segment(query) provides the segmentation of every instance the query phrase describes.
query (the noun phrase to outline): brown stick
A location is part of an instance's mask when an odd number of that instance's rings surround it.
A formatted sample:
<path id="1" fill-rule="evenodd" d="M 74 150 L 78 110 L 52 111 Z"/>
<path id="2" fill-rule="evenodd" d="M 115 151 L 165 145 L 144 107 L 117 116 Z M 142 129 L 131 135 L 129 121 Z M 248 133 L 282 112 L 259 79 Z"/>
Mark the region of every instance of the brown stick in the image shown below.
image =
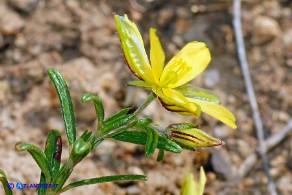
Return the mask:
<path id="1" fill-rule="evenodd" d="M 263 128 L 263 124 L 260 115 L 257 102 L 255 92 L 252 83 L 248 67 L 248 63 L 247 61 L 244 42 L 242 33 L 241 16 L 241 1 L 239 0 L 234 0 L 233 3 L 233 12 L 234 16 L 233 19 L 233 23 L 235 34 L 236 41 L 237 45 L 237 50 L 241 68 L 242 70 L 245 84 L 253 114 L 253 118 L 255 125 L 257 133 L 257 137 L 259 142 L 258 150 L 262 160 L 264 170 L 267 176 L 269 181 L 268 184 L 268 189 L 271 195 L 275 195 L 277 194 L 274 181 L 270 174 L 268 161 L 267 157 L 265 153 L 265 149 Z M 250 160 L 254 160 L 254 156 L 253 159 L 247 159 Z"/>
<path id="2" fill-rule="evenodd" d="M 264 142 L 265 148 L 264 152 L 266 153 L 277 145 L 286 137 L 288 133 L 292 131 L 292 121 L 291 119 L 288 123 L 281 131 L 274 135 L 269 138 Z M 257 152 L 259 148 L 255 151 L 255 152 L 249 155 L 241 165 L 239 168 L 238 174 L 239 178 L 242 178 L 246 176 L 251 170 L 255 165 L 257 161 L 258 157 Z"/>

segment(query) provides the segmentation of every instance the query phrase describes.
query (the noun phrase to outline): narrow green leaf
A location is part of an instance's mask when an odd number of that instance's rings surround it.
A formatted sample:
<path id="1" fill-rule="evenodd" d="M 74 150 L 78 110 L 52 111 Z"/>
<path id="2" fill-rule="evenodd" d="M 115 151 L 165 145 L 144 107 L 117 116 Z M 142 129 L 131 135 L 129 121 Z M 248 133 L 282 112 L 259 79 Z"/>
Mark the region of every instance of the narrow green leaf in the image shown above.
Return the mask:
<path id="1" fill-rule="evenodd" d="M 15 147 L 16 147 L 17 150 L 21 151 L 25 150 L 29 152 L 37 164 L 40 168 L 42 173 L 44 173 L 47 182 L 48 184 L 51 180 L 51 174 L 49 164 L 44 153 L 41 150 L 41 149 L 36 146 L 35 145 L 24 142 L 19 142 L 21 143 L 17 143 Z"/>
<path id="2" fill-rule="evenodd" d="M 135 126 L 140 127 L 142 127 L 146 125 L 146 126 L 152 122 L 152 119 L 150 118 L 142 118 L 144 119 L 140 119 L 136 121 Z"/>
<path id="3" fill-rule="evenodd" d="M 146 144 L 147 136 L 148 135 L 144 132 L 136 131 L 126 131 L 113 137 L 115 139 L 121 141 L 137 144 L 144 145 Z"/>
<path id="4" fill-rule="evenodd" d="M 52 174 L 52 178 L 54 178 L 60 167 L 61 154 L 62 150 L 62 145 L 60 132 L 57 130 L 51 130 L 48 135 L 46 142 L 45 150 L 44 152 L 46 156 L 48 163 L 49 161 L 50 170 Z M 38 195 L 43 195 L 47 193 L 47 188 L 38 188 Z M 40 181 L 39 183 L 46 183 L 46 178 L 44 174 L 42 173 L 41 172 Z"/>
<path id="5" fill-rule="evenodd" d="M 137 144 L 144 145 L 146 144 L 147 136 L 146 132 L 136 131 L 126 131 L 113 137 L 115 139 L 121 141 Z M 180 153 L 182 150 L 180 146 L 174 142 L 164 137 L 160 136 L 159 137 L 157 147 L 159 149 L 161 149 L 175 153 Z"/>
<path id="6" fill-rule="evenodd" d="M 104 121 L 105 124 L 109 124 L 113 122 L 112 121 L 116 120 L 116 119 L 126 115 L 127 113 L 128 115 L 128 111 L 129 112 L 131 108 L 125 108 L 123 109 L 117 113 L 116 113 Z"/>
<path id="7" fill-rule="evenodd" d="M 164 137 L 159 137 L 159 140 L 157 148 L 161 149 L 175 153 L 180 153 L 182 152 L 182 148 L 176 143 Z"/>
<path id="8" fill-rule="evenodd" d="M 50 78 L 54 84 L 58 95 L 61 106 L 64 121 L 66 132 L 68 139 L 69 144 L 72 148 L 74 142 L 76 139 L 76 121 L 73 106 L 72 101 L 68 87 L 64 79 L 60 73 L 55 69 L 51 68 L 47 70 Z"/>
<path id="9" fill-rule="evenodd" d="M 60 167 L 61 158 L 62 150 L 62 142 L 61 133 L 57 130 L 51 130 L 48 135 L 46 143 L 45 151 L 44 152 L 49 163 L 50 168 L 53 179 L 54 178 L 58 171 Z"/>
<path id="10" fill-rule="evenodd" d="M 164 156 L 164 150 L 160 149 L 157 157 L 157 162 L 159 162 L 163 160 Z"/>
<path id="11" fill-rule="evenodd" d="M 68 159 L 61 167 L 58 172 L 56 176 L 53 179 L 52 184 L 58 184 L 58 187 L 50 190 L 57 193 L 63 186 L 71 174 L 75 165 L 71 159 Z"/>
<path id="12" fill-rule="evenodd" d="M 95 96 L 89 93 L 87 93 L 83 95 L 81 100 L 83 103 L 87 103 L 92 101 L 94 105 L 96 113 L 98 120 L 98 129 L 101 129 L 103 124 L 104 118 L 104 109 L 101 99 L 97 96 Z"/>
<path id="13" fill-rule="evenodd" d="M 47 191 L 47 188 L 38 188 L 38 195 L 45 195 Z M 40 178 L 40 182 L 39 183 L 41 184 L 46 183 L 46 179 L 45 175 L 41 172 Z"/>
<path id="14" fill-rule="evenodd" d="M 93 150 L 104 140 L 98 140 L 94 142 L 92 149 Z"/>
<path id="15" fill-rule="evenodd" d="M 94 184 L 107 182 L 124 181 L 136 181 L 141 180 L 146 181 L 147 179 L 147 177 L 143 175 L 117 175 L 113 176 L 107 176 L 96 178 L 87 179 L 71 183 L 63 188 L 59 193 L 62 193 L 70 189 L 81 186 L 89 185 Z"/>
<path id="16" fill-rule="evenodd" d="M 104 123 L 104 125 L 102 131 L 104 133 L 106 133 L 112 130 L 122 126 L 126 124 L 136 116 L 133 114 L 129 114 L 127 115 L 122 116 L 118 118 L 117 118 L 109 123 L 110 122 Z"/>
<path id="17" fill-rule="evenodd" d="M 152 155 L 157 147 L 159 137 L 157 133 L 152 129 L 146 126 L 145 127 L 147 135 L 147 139 L 145 147 L 146 148 L 145 151 L 145 156 L 148 158 Z"/>
<path id="18" fill-rule="evenodd" d="M 151 85 L 144 81 L 138 80 L 131 80 L 133 81 L 129 81 L 127 84 L 131 86 L 140 87 L 144 88 L 148 90 L 152 89 L 151 88 Z"/>
<path id="19" fill-rule="evenodd" d="M 88 141 L 90 137 L 92 134 L 92 132 L 90 132 L 86 129 L 82 134 L 80 137 L 80 139 L 83 139 L 84 141 Z"/>
<path id="20" fill-rule="evenodd" d="M 11 189 L 10 187 L 9 189 L 9 186 L 7 178 L 5 173 L 1 168 L 0 171 L 0 180 L 2 184 L 6 195 L 13 195 L 13 193 Z"/>
<path id="21" fill-rule="evenodd" d="M 179 129 L 183 129 L 198 128 L 199 126 L 199 125 L 192 123 L 178 123 L 174 124 L 171 124 L 167 127 L 170 128 Z"/>
<path id="22" fill-rule="evenodd" d="M 107 138 L 111 138 L 128 130 L 134 126 L 135 126 L 135 125 L 137 121 L 133 121 L 135 122 L 130 122 L 132 123 L 128 124 L 123 128 L 118 129 L 117 131 L 110 134 L 105 137 Z"/>

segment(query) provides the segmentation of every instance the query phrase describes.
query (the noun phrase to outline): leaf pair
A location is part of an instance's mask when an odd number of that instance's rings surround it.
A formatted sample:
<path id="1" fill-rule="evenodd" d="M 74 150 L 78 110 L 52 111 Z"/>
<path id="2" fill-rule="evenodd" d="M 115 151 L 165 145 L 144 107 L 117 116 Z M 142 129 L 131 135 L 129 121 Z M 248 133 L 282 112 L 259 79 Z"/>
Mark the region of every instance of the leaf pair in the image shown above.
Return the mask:
<path id="1" fill-rule="evenodd" d="M 153 153 L 156 148 L 157 148 L 161 150 L 169 151 L 175 153 L 181 153 L 182 150 L 180 146 L 174 142 L 162 136 L 157 135 L 157 134 L 152 128 L 151 130 L 145 131 L 126 131 L 115 136 L 113 138 L 120 141 L 126 142 L 143 145 L 146 145 L 146 149 L 145 153 L 146 157 L 150 157 Z M 162 154 L 160 154 L 160 160 Z"/>
<path id="2" fill-rule="evenodd" d="M 57 130 L 51 130 L 48 135 L 44 152 L 42 152 L 40 148 L 32 144 L 24 142 L 19 142 L 21 143 L 16 144 L 16 149 L 20 151 L 24 151 L 25 150 L 29 152 L 41 170 L 40 183 L 52 183 L 53 178 L 55 178 L 55 177 L 58 172 L 60 167 L 62 148 L 62 142 L 60 134 L 61 133 Z M 48 190 L 45 188 L 39 188 L 39 193 L 42 194 L 46 192 Z"/>

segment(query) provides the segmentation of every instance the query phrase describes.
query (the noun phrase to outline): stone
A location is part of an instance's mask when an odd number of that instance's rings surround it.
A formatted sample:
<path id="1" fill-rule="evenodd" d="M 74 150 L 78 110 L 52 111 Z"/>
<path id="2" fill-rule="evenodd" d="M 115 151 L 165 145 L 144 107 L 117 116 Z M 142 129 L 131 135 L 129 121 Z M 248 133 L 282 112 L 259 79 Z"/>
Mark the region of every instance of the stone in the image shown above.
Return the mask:
<path id="1" fill-rule="evenodd" d="M 217 173 L 222 174 L 225 179 L 227 180 L 231 180 L 233 177 L 232 165 L 231 160 L 230 160 L 228 155 L 222 150 L 214 150 L 211 157 L 211 162 L 213 167 L 216 172 Z"/>
<path id="2" fill-rule="evenodd" d="M 214 135 L 216 138 L 223 139 L 230 137 L 234 132 L 234 130 L 229 127 L 225 125 L 223 126 L 216 126 L 214 129 Z"/>
<path id="3" fill-rule="evenodd" d="M 158 21 L 157 22 L 159 26 L 163 28 L 164 27 L 173 19 L 174 15 L 174 13 L 173 9 L 169 8 L 165 8 L 167 9 L 162 9 L 159 13 Z"/>
<path id="4" fill-rule="evenodd" d="M 292 178 L 291 174 L 286 174 L 279 179 L 278 180 L 276 185 L 279 190 L 281 193 L 282 194 L 292 194 L 292 187 L 291 182 L 292 184 Z"/>
<path id="5" fill-rule="evenodd" d="M 138 195 L 142 193 L 141 189 L 139 187 L 135 186 L 131 186 L 127 188 L 127 194 L 130 195 Z"/>
<path id="6" fill-rule="evenodd" d="M 22 18 L 16 13 L 9 9 L 3 5 L 0 4 L 0 34 L 4 35 L 5 36 L 11 36 L 15 35 L 20 32 L 20 31 L 24 26 L 24 22 Z"/>
<path id="7" fill-rule="evenodd" d="M 282 43 L 283 41 L 285 55 L 289 57 L 292 57 L 292 28 L 289 29 L 283 32 Z"/>
<path id="8" fill-rule="evenodd" d="M 209 88 L 213 88 L 219 83 L 220 79 L 220 74 L 218 70 L 216 69 L 210 69 L 206 71 L 205 70 L 204 85 Z"/>
<path id="9" fill-rule="evenodd" d="M 11 6 L 18 10 L 28 13 L 34 10 L 39 4 L 40 0 L 24 0 L 26 1 L 20 0 L 9 0 L 8 2 L 10 6 Z"/>
<path id="10" fill-rule="evenodd" d="M 257 16 L 254 21 L 253 26 L 252 38 L 252 42 L 257 45 L 264 44 L 270 42 L 280 35 L 281 29 L 280 31 L 280 27 L 277 21 L 269 17 L 265 16 Z"/>

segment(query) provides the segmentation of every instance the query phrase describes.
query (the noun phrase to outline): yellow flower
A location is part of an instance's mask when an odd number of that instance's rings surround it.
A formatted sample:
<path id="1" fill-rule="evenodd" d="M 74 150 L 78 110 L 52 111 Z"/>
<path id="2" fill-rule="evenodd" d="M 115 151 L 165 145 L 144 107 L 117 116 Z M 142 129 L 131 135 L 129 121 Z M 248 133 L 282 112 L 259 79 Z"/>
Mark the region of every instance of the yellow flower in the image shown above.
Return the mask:
<path id="1" fill-rule="evenodd" d="M 183 182 L 181 190 L 181 195 L 203 195 L 205 187 L 206 181 L 207 181 L 205 173 L 203 167 L 200 167 L 200 171 L 199 182 L 195 181 L 193 174 L 189 172 L 186 173 L 183 179 Z"/>
<path id="2" fill-rule="evenodd" d="M 214 117 L 233 128 L 236 128 L 234 115 L 226 108 L 220 105 L 220 102 L 218 97 L 207 90 L 192 86 L 187 83 L 193 79 L 207 67 L 211 59 L 211 56 L 209 50 L 203 42 L 190 42 L 165 65 L 165 55 L 155 29 L 150 28 L 150 63 L 146 53 L 141 35 L 136 25 L 128 19 L 127 15 L 122 16 L 114 15 L 117 28 L 125 58 L 130 69 L 140 80 L 138 81 L 133 81 L 128 84 L 141 87 L 152 90 L 158 97 L 166 109 L 185 115 L 191 115 L 200 116 L 201 111 L 206 113 Z"/>

